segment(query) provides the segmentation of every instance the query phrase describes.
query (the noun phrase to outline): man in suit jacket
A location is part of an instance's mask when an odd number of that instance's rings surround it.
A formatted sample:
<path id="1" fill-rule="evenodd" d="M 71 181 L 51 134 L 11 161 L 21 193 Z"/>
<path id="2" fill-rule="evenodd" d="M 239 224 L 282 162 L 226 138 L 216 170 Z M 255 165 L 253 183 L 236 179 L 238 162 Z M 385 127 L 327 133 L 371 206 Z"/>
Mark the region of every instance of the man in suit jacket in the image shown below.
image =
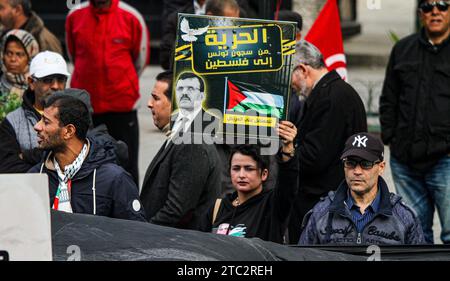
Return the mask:
<path id="1" fill-rule="evenodd" d="M 195 228 L 198 219 L 214 201 L 219 195 L 220 188 L 221 172 L 219 157 L 214 146 L 201 143 L 197 144 L 185 143 L 179 140 L 181 135 L 177 133 L 191 131 L 191 124 L 196 117 L 195 115 L 190 123 L 183 124 L 175 122 L 172 132 L 160 149 L 149 166 L 145 176 L 140 197 L 148 218 L 149 222 L 162 225 L 181 228 Z M 158 103 L 163 102 L 170 105 L 171 82 L 160 81 L 157 77 L 157 82 L 152 92 L 152 96 L 148 104 L 154 116 L 158 116 L 158 128 L 163 128 L 169 123 L 170 111 L 162 112 L 165 106 L 158 106 Z M 200 93 L 200 83 L 193 86 L 188 83 L 182 93 L 188 96 L 179 96 L 179 108 L 192 108 L 189 105 L 200 104 L 199 112 L 203 112 L 201 105 L 198 101 Z M 186 120 L 181 117 L 180 121 Z M 186 78 L 197 80 L 196 78 Z M 190 95 L 191 91 L 195 95 Z"/>

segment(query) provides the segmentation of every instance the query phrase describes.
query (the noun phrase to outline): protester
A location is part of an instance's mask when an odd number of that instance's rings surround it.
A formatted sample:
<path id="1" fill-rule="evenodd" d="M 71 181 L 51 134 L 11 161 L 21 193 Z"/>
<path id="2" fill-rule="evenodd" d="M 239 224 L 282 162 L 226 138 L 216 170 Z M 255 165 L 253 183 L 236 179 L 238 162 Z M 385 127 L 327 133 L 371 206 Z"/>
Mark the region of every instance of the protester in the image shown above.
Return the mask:
<path id="1" fill-rule="evenodd" d="M 138 190 L 130 175 L 114 163 L 115 155 L 113 151 L 101 146 L 96 146 L 94 142 L 86 137 L 90 121 L 90 114 L 85 104 L 77 98 L 67 95 L 53 95 L 44 101 L 44 111 L 41 119 L 34 127 L 38 136 L 39 148 L 50 151 L 42 162 L 30 169 L 29 173 L 46 173 L 49 177 L 50 202 L 52 209 L 72 213 L 82 213 L 105 216 L 122 219 L 145 221 L 145 215 L 139 200 Z"/>
<path id="2" fill-rule="evenodd" d="M 342 164 L 340 156 L 347 138 L 357 132 L 367 131 L 366 115 L 363 103 L 357 92 L 338 75 L 336 71 L 328 72 L 321 53 L 316 47 L 303 40 L 296 45 L 296 53 L 294 57 L 294 70 L 292 76 L 292 85 L 297 92 L 306 97 L 302 116 L 297 125 L 299 133 L 297 137 L 297 148 L 299 155 L 300 174 L 299 191 L 291 215 L 289 230 L 289 243 L 295 243 L 299 240 L 302 219 L 307 212 L 324 196 L 331 190 L 335 189 L 344 178 Z"/>
<path id="3" fill-rule="evenodd" d="M 24 93 L 22 106 L 14 111 L 9 113 L 0 125 L 0 173 L 23 173 L 29 170 L 36 162 L 36 153 L 40 156 L 41 152 L 35 152 L 38 145 L 36 133 L 33 128 L 36 123 L 41 119 L 41 115 L 43 111 L 43 103 L 44 99 L 56 91 L 65 89 L 67 80 L 70 75 L 68 71 L 66 63 L 62 56 L 57 53 L 46 51 L 36 55 L 31 62 L 30 67 L 30 75 L 28 79 L 29 88 Z"/>
<path id="4" fill-rule="evenodd" d="M 344 164 L 345 180 L 339 186 L 336 192 L 330 192 L 328 196 L 323 198 L 305 217 L 303 225 L 304 229 L 299 242 L 302 245 L 323 244 L 346 245 L 387 245 L 424 244 L 424 235 L 418 219 L 415 213 L 399 196 L 389 192 L 388 186 L 382 177 L 385 168 L 384 153 L 384 146 L 379 138 L 367 133 L 359 133 L 350 137 L 347 141 L 341 158 Z"/>
<path id="5" fill-rule="evenodd" d="M 427 1 L 421 0 L 419 7 L 419 13 L 423 28 L 417 33 L 400 40 L 393 48 L 387 69 L 382 94 L 380 98 L 380 122 L 383 142 L 390 147 L 391 154 L 390 163 L 396 190 L 417 212 L 425 233 L 425 239 L 430 243 L 434 242 L 433 231 L 433 222 L 435 206 L 438 212 L 441 224 L 441 240 L 445 243 L 450 243 L 450 120 L 449 108 L 450 94 L 449 88 L 450 82 L 449 70 L 450 60 L 450 3 L 445 1 Z"/>
<path id="6" fill-rule="evenodd" d="M 201 215 L 206 211 L 209 203 L 218 197 L 220 190 L 221 170 L 219 157 L 214 146 L 202 143 L 194 145 L 191 137 L 187 143 L 180 142 L 180 132 L 191 132 L 192 122 L 185 126 L 175 123 L 175 130 L 163 144 L 151 162 L 146 172 L 140 196 L 149 222 L 162 225 L 180 228 L 195 228 Z M 151 98 L 148 104 L 152 112 L 155 124 L 159 129 L 164 128 L 170 124 L 170 112 L 162 104 L 170 105 L 171 82 L 166 82 L 169 75 L 163 73 L 158 75 L 157 83 L 153 89 Z M 177 91 L 181 100 L 181 93 L 188 94 L 183 87 L 192 87 L 186 100 L 181 106 L 189 111 L 202 95 L 203 89 L 200 85 L 201 78 L 191 75 L 188 79 L 179 78 L 176 86 L 181 88 Z M 188 80 L 186 85 L 181 81 Z M 195 120 L 196 115 L 190 114 Z M 203 111 L 200 106 L 199 112 Z"/>
<path id="7" fill-rule="evenodd" d="M 291 92 L 289 108 L 289 113 L 288 120 L 295 124 L 299 122 L 302 114 L 303 105 L 305 100 L 305 97 L 301 95 L 296 93 L 295 89 L 292 89 Z M 295 40 L 298 42 L 301 40 L 302 34 L 301 34 L 303 26 L 303 20 L 302 16 L 298 13 L 294 11 L 286 10 L 280 10 L 278 14 L 278 20 L 283 21 L 288 21 L 295 22 L 296 24 Z"/>
<path id="8" fill-rule="evenodd" d="M 60 94 L 60 91 L 64 90 L 66 85 L 66 81 L 70 75 L 64 60 L 59 54 L 47 51 L 38 54 L 33 60 L 30 66 L 29 88 L 25 93 L 21 107 L 7 115 L 5 119 L 0 125 L 0 173 L 25 173 L 32 167 L 41 161 L 43 151 L 38 148 L 37 136 L 33 128 L 36 123 L 41 119 L 41 114 L 43 107 L 43 100 L 50 95 Z M 107 129 L 103 126 L 98 126 L 89 130 L 88 134 L 98 145 L 105 146 L 112 146 L 116 154 L 116 163 L 124 167 L 128 160 L 128 149 L 125 143 L 116 140 L 109 135 Z M 92 115 L 92 108 L 89 93 L 83 90 L 77 89 L 66 89 L 65 93 L 77 98 L 84 102 Z"/>
<path id="9" fill-rule="evenodd" d="M 124 141 L 128 145 L 129 155 L 129 163 L 125 169 L 132 174 L 136 183 L 138 183 L 139 128 L 136 108 L 139 97 L 139 77 L 147 63 L 149 55 L 149 48 L 148 31 L 143 18 L 139 12 L 125 3 L 118 0 L 90 0 L 69 13 L 66 20 L 66 35 L 68 52 L 74 63 L 74 70 L 71 82 L 71 87 L 85 89 L 91 94 L 91 99 L 94 110 L 93 120 L 95 126 L 104 123 L 107 127 L 109 132 L 115 139 Z"/>
<path id="10" fill-rule="evenodd" d="M 40 51 L 46 51 L 46 50 L 62 54 L 62 49 L 61 44 L 57 38 L 46 28 L 42 20 L 32 9 L 31 0 L 0 0 L 0 23 L 4 26 L 5 33 L 13 29 L 21 29 L 31 33 L 38 43 Z"/>
<path id="11" fill-rule="evenodd" d="M 170 121 L 171 111 L 171 93 L 173 85 L 172 80 L 173 73 L 170 71 L 160 72 L 156 77 L 156 82 L 152 90 L 151 96 L 148 101 L 147 105 L 152 112 L 153 121 L 156 127 L 166 134 L 169 134 Z"/>
<path id="12" fill-rule="evenodd" d="M 284 243 L 283 237 L 286 230 L 290 211 L 298 189 L 299 165 L 294 146 L 294 139 L 297 133 L 296 127 L 290 121 L 281 121 L 279 125 L 279 134 L 282 139 L 282 147 L 277 155 L 279 168 L 277 186 L 269 190 L 263 188 L 263 182 L 268 178 L 269 170 L 269 158 L 262 155 L 257 145 L 242 145 L 234 147 L 231 153 L 229 164 L 231 179 L 235 192 L 217 200 L 203 217 L 198 227 L 201 231 L 240 237 L 257 237 L 269 241 Z"/>
<path id="13" fill-rule="evenodd" d="M 39 52 L 39 47 L 37 42 L 31 34 L 23 30 L 14 29 L 9 32 L 3 37 L 1 46 L 3 46 L 0 53 L 0 59 L 2 63 L 1 69 L 2 73 L 0 80 L 0 98 L 1 98 L 11 95 L 16 95 L 22 97 L 25 91 L 28 87 L 29 67 L 31 61 Z"/>

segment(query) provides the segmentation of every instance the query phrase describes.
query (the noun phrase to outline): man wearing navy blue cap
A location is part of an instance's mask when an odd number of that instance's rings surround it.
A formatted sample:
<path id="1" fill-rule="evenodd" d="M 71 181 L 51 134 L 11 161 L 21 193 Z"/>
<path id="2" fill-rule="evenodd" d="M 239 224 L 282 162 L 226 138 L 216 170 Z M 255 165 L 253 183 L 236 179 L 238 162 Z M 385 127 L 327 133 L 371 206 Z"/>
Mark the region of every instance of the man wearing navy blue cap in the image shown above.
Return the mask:
<path id="1" fill-rule="evenodd" d="M 387 245 L 410 244 L 424 244 L 423 232 L 418 219 L 413 210 L 406 205 L 400 196 L 390 193 L 386 183 L 381 176 L 385 168 L 384 153 L 384 147 L 379 137 L 366 133 L 360 133 L 351 136 L 346 142 L 341 158 L 344 164 L 345 180 L 341 183 L 336 192 L 332 191 L 325 197 L 306 215 L 302 226 L 303 230 L 299 243 L 303 245 L 318 244 L 351 245 Z"/>

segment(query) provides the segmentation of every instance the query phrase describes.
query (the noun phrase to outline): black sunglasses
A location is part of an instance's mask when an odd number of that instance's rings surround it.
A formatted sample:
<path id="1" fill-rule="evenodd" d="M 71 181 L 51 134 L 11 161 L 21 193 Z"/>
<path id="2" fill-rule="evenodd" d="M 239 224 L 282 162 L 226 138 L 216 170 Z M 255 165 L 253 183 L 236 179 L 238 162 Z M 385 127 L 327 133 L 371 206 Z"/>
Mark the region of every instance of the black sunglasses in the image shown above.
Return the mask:
<path id="1" fill-rule="evenodd" d="M 344 167 L 347 168 L 354 169 L 358 164 L 362 169 L 369 170 L 367 169 L 372 169 L 374 165 L 381 163 L 381 161 L 380 160 L 372 161 L 361 159 L 360 160 L 354 159 L 350 159 L 345 158 L 343 161 Z"/>
<path id="2" fill-rule="evenodd" d="M 439 11 L 444 12 L 448 10 L 448 8 L 450 5 L 447 1 L 436 1 L 429 3 L 430 2 L 425 2 L 420 5 L 419 7 L 423 13 L 428 13 L 432 11 L 435 6 L 437 7 Z"/>
<path id="3" fill-rule="evenodd" d="M 67 81 L 67 77 L 63 75 L 51 75 L 42 78 L 32 77 L 36 80 L 48 85 L 52 84 L 55 80 L 59 83 L 66 83 Z"/>

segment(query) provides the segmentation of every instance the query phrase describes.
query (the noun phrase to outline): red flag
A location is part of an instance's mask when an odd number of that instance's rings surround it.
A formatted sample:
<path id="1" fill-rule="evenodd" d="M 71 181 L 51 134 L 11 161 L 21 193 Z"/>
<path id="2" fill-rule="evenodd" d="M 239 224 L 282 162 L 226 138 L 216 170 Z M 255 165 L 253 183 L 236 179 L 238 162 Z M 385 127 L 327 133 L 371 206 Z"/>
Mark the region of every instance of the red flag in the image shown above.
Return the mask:
<path id="1" fill-rule="evenodd" d="M 341 28 L 338 8 L 337 4 L 337 0 L 328 0 L 321 11 L 310 30 L 305 38 L 305 40 L 313 44 L 320 50 L 324 57 L 325 63 L 327 66 L 328 70 L 336 70 L 345 81 L 348 78 L 346 66 L 346 60 L 344 52 Z"/>
<path id="2" fill-rule="evenodd" d="M 237 105 L 247 98 L 236 85 L 235 85 L 228 80 L 229 98 L 229 100 L 227 110 L 231 110 L 232 109 Z"/>

